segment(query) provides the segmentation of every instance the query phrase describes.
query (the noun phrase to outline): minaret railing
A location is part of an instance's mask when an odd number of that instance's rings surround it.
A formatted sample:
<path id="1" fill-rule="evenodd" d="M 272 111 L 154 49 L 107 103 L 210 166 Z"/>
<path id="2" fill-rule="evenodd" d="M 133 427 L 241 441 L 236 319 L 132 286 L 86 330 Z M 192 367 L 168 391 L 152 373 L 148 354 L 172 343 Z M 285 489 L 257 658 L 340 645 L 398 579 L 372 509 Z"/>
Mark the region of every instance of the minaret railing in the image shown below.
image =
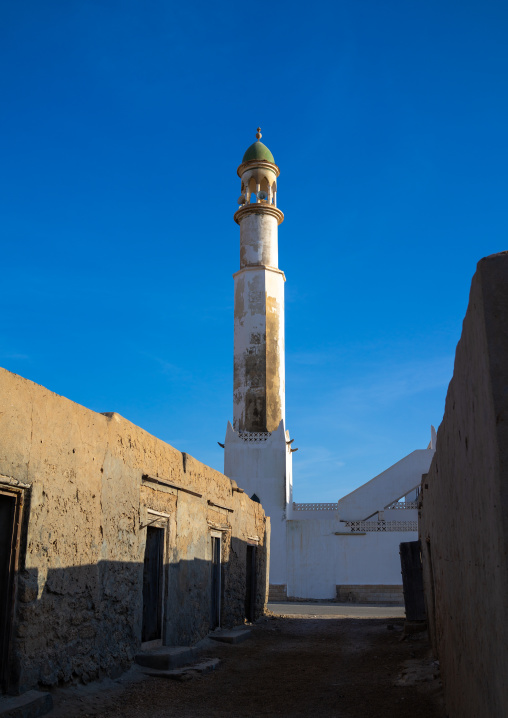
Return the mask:
<path id="1" fill-rule="evenodd" d="M 260 442 L 265 441 L 271 436 L 271 432 L 246 432 L 240 431 L 238 434 L 240 438 L 244 441 L 249 442 Z"/>

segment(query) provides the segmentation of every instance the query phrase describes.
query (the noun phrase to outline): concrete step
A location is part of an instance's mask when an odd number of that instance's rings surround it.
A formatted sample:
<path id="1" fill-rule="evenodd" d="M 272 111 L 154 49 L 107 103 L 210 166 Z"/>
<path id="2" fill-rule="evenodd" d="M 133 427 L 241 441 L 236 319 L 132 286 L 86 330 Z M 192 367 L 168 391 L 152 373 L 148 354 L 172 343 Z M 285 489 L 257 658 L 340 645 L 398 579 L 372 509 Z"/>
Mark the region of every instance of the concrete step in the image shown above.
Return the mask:
<path id="1" fill-rule="evenodd" d="M 220 663 L 219 658 L 214 658 L 205 661 L 187 666 L 182 668 L 170 670 L 156 670 L 149 668 L 142 668 L 142 672 L 146 675 L 156 677 L 167 678 L 180 681 L 184 681 L 210 672 L 216 669 Z"/>
<path id="2" fill-rule="evenodd" d="M 38 718 L 49 712 L 53 707 L 53 700 L 50 693 L 32 690 L 18 696 L 0 696 L 0 718 Z"/>
<path id="3" fill-rule="evenodd" d="M 165 671 L 179 668 L 193 662 L 197 657 L 197 651 L 195 647 L 183 646 L 163 646 L 156 649 L 140 652 L 135 657 L 135 662 L 141 666 L 153 669 Z"/>
<path id="4" fill-rule="evenodd" d="M 249 638 L 252 633 L 251 629 L 240 627 L 242 628 L 230 629 L 219 629 L 214 631 L 209 634 L 210 639 L 221 642 L 231 644 L 237 644 Z"/>

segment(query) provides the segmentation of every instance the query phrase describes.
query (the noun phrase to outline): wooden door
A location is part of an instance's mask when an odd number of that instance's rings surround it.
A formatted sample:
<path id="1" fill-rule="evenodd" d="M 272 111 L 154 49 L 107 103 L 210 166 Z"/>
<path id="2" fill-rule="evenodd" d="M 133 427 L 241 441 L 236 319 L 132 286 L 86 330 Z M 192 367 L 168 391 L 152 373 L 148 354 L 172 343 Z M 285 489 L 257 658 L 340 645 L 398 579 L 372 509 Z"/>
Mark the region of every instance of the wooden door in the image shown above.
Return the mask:
<path id="1" fill-rule="evenodd" d="M 424 596 L 422 564 L 420 546 L 420 541 L 401 542 L 399 551 L 400 555 L 406 618 L 409 621 L 422 621 L 426 619 L 425 601 Z"/>
<path id="2" fill-rule="evenodd" d="M 221 594 L 221 539 L 212 535 L 212 552 L 211 575 L 211 608 L 210 629 L 213 630 L 220 626 Z"/>
<path id="3" fill-rule="evenodd" d="M 246 582 L 245 605 L 245 616 L 249 622 L 253 622 L 255 617 L 256 587 L 256 546 L 251 545 L 247 545 L 246 550 Z"/>
<path id="4" fill-rule="evenodd" d="M 143 615 L 142 638 L 143 642 L 160 639 L 162 638 L 162 611 L 163 589 L 164 528 L 148 526 L 144 560 L 143 583 Z"/>
<path id="5" fill-rule="evenodd" d="M 16 514 L 18 495 L 0 492 L 0 684 L 2 692 L 7 690 L 7 674 L 9 641 L 12 624 L 12 613 L 14 578 L 16 550 Z"/>

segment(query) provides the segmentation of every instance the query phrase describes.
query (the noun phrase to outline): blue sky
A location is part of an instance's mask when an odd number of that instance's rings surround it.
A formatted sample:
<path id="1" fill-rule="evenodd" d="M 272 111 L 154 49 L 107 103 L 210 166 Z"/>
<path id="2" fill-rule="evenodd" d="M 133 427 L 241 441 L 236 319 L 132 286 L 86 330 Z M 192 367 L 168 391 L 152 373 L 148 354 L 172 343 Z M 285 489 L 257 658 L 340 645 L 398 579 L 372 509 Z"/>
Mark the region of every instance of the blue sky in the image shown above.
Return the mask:
<path id="1" fill-rule="evenodd" d="M 279 262 L 286 275 L 286 423 L 300 451 L 294 454 L 294 492 L 296 501 L 334 501 L 413 450 L 428 445 L 431 423 L 439 425 L 474 268 L 481 257 L 507 249 L 508 4 L 501 1 L 374 1 L 252 4 L 121 0 L 5 0 L 0 10 L 0 182 L 2 295 L 0 365 L 96 411 L 116 411 L 153 434 L 222 470 L 221 442 L 232 413 L 233 275 L 239 265 L 239 231 L 232 219 L 240 189 L 236 169 L 259 124 L 281 170 L 278 202 L 286 217 L 279 230 Z"/>

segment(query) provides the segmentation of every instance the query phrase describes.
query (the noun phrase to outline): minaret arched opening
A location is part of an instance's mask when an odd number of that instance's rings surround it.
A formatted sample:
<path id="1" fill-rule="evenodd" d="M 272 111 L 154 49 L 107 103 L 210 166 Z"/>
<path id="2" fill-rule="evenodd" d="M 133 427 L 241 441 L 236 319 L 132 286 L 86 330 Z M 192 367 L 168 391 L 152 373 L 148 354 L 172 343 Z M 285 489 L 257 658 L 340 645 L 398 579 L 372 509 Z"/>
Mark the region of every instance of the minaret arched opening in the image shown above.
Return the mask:
<path id="1" fill-rule="evenodd" d="M 260 194 L 258 197 L 258 201 L 264 203 L 269 203 L 268 199 L 269 195 L 270 185 L 269 181 L 265 175 L 261 180 L 260 187 Z"/>
<path id="2" fill-rule="evenodd" d="M 257 203 L 257 186 L 256 179 L 251 176 L 248 181 L 248 196 L 247 203 Z"/>

